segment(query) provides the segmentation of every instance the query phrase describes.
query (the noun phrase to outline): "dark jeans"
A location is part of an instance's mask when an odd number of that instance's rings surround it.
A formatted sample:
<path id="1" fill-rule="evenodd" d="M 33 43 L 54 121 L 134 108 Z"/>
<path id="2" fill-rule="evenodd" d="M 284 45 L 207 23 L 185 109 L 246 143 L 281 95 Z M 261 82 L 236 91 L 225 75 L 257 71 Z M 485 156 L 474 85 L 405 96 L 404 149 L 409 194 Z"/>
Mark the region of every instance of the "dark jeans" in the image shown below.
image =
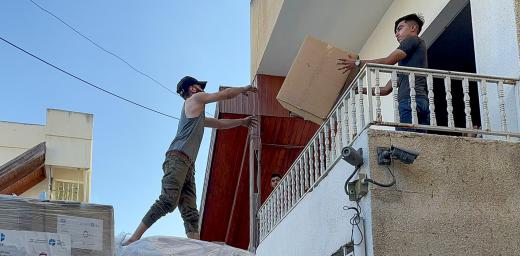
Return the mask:
<path id="1" fill-rule="evenodd" d="M 421 97 L 416 97 L 416 107 L 418 120 L 418 124 L 425 125 L 430 125 L 430 118 L 429 103 L 427 98 Z M 412 123 L 412 118 L 411 99 L 409 98 L 407 99 L 403 99 L 399 101 L 399 107 L 400 123 Z M 425 133 L 425 130 L 416 129 L 402 128 L 396 128 L 397 131 L 403 131 L 420 132 Z"/>
<path id="2" fill-rule="evenodd" d="M 194 232 L 198 232 L 199 213 L 196 204 L 196 196 L 194 172 L 193 164 L 187 158 L 176 156 L 171 157 L 166 157 L 163 167 L 164 175 L 162 179 L 162 185 L 161 194 L 158 199 L 151 207 L 144 217 L 142 221 L 148 228 L 165 214 L 172 212 L 178 205 L 184 224 L 186 233 Z"/>

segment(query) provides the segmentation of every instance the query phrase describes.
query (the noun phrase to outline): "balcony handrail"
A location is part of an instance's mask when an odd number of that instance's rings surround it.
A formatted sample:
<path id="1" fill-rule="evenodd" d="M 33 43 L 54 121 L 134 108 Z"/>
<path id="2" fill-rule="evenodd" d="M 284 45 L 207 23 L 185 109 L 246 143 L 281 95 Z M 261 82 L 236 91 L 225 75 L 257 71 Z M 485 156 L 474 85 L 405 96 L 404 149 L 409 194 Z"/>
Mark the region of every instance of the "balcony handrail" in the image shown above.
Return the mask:
<path id="1" fill-rule="evenodd" d="M 508 139 L 512 137 L 520 138 L 520 133 L 509 131 L 506 109 L 504 85 L 513 85 L 515 90 L 516 111 L 520 111 L 520 100 L 517 94 L 520 79 L 452 71 L 374 64 L 366 64 L 360 71 L 333 107 L 325 120 L 289 168 L 273 191 L 267 198 L 259 209 L 257 215 L 260 220 L 260 240 L 264 239 L 311 190 L 318 185 L 340 158 L 340 151 L 342 147 L 352 144 L 362 131 L 373 125 L 400 127 L 451 132 L 505 136 Z M 397 74 L 407 75 L 410 82 L 410 97 L 412 108 L 412 124 L 401 123 L 398 110 L 397 85 Z M 426 77 L 428 100 L 430 112 L 430 125 L 422 125 L 418 123 L 418 114 L 416 109 L 415 76 Z M 394 122 L 384 121 L 382 115 L 380 88 L 380 73 L 386 73 L 390 75 L 393 90 Z M 435 111 L 433 84 L 433 78 L 444 78 L 444 86 L 446 93 L 448 120 L 448 126 L 438 126 Z M 461 80 L 463 89 L 465 109 L 466 127 L 455 127 L 451 90 L 451 80 Z M 480 83 L 479 99 L 482 98 L 483 114 L 482 129 L 473 128 L 470 103 L 469 86 L 470 81 Z M 497 92 L 501 130 L 492 130 L 489 115 L 487 87 L 490 83 L 497 85 Z M 367 95 L 355 93 L 355 87 L 361 91 L 366 80 Z M 367 101 L 368 114 L 365 110 L 365 97 Z M 373 73 L 375 74 L 375 83 L 371 82 Z M 372 95 L 372 87 L 375 87 Z"/>
<path id="2" fill-rule="evenodd" d="M 490 75 L 465 72 L 454 71 L 435 69 L 421 68 L 401 66 L 371 63 L 367 63 L 359 73 L 366 70 L 368 68 L 378 68 L 382 71 L 390 72 L 395 70 L 399 72 L 400 71 L 404 71 L 418 73 L 422 75 L 435 74 L 440 76 L 461 77 L 473 77 L 476 79 L 473 81 L 478 81 L 484 79 L 494 82 L 501 81 L 507 81 L 507 84 L 513 84 L 519 81 L 519 78 L 515 78 L 496 76 Z"/>

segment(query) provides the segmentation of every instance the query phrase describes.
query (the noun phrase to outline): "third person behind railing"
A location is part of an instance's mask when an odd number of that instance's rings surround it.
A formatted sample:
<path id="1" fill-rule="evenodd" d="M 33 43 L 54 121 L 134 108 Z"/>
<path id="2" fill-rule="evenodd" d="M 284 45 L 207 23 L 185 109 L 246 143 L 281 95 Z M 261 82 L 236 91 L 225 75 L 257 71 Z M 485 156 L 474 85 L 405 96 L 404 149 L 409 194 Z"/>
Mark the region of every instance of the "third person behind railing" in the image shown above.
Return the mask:
<path id="1" fill-rule="evenodd" d="M 352 59 L 346 58 L 342 59 L 338 59 L 338 70 L 343 70 L 343 72 L 360 67 L 367 63 L 374 63 L 392 65 L 397 63 L 401 66 L 423 68 L 427 68 L 427 51 L 425 41 L 418 36 L 422 29 L 424 22 L 423 18 L 416 14 L 410 14 L 400 18 L 395 21 L 394 32 L 399 45 L 394 51 L 384 58 L 368 60 Z M 412 115 L 410 91 L 410 87 L 408 75 L 398 74 L 398 79 L 397 83 L 400 123 L 412 123 Z M 425 77 L 419 75 L 415 80 L 416 104 L 418 123 L 422 125 L 429 125 L 430 121 L 427 85 Z M 392 92 L 392 83 L 389 81 L 380 91 L 380 95 L 385 96 Z M 375 88 L 372 86 L 372 95 L 375 95 Z M 363 88 L 363 94 L 367 94 L 367 88 Z M 410 129 L 397 128 L 396 130 L 406 130 L 411 131 Z M 412 131 L 423 132 L 417 130 Z"/>

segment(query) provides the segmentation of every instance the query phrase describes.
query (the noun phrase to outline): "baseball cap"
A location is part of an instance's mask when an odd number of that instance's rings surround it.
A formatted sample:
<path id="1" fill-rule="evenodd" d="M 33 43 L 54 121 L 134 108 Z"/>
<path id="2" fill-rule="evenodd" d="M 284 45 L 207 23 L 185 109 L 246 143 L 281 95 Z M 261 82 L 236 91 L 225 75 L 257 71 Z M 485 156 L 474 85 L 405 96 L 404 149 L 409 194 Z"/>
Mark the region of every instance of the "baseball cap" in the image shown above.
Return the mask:
<path id="1" fill-rule="evenodd" d="M 204 91 L 207 81 L 200 81 L 190 76 L 186 76 L 182 78 L 177 85 L 177 94 L 178 92 L 181 96 L 183 95 L 186 90 L 187 92 L 188 87 L 196 84 L 199 85 Z"/>

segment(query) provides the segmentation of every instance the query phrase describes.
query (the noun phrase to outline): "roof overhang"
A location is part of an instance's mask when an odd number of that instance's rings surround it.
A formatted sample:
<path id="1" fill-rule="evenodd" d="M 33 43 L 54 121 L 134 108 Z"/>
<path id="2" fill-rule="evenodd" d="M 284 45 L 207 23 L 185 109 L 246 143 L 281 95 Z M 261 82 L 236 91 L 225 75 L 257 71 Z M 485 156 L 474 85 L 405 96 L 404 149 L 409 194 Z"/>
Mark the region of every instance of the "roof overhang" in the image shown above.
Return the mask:
<path id="1" fill-rule="evenodd" d="M 361 49 L 391 4 L 394 0 L 327 0 L 323 1 L 305 0 L 285 0 L 283 4 L 267 44 L 256 73 L 279 76 L 286 76 L 303 41 L 306 36 L 312 36 L 342 49 L 358 53 Z"/>
<path id="2" fill-rule="evenodd" d="M 45 179 L 45 157 L 46 149 L 45 142 L 43 142 L 28 150 L 0 167 L 0 194 L 15 194 L 19 195 L 26 191 Z"/>

